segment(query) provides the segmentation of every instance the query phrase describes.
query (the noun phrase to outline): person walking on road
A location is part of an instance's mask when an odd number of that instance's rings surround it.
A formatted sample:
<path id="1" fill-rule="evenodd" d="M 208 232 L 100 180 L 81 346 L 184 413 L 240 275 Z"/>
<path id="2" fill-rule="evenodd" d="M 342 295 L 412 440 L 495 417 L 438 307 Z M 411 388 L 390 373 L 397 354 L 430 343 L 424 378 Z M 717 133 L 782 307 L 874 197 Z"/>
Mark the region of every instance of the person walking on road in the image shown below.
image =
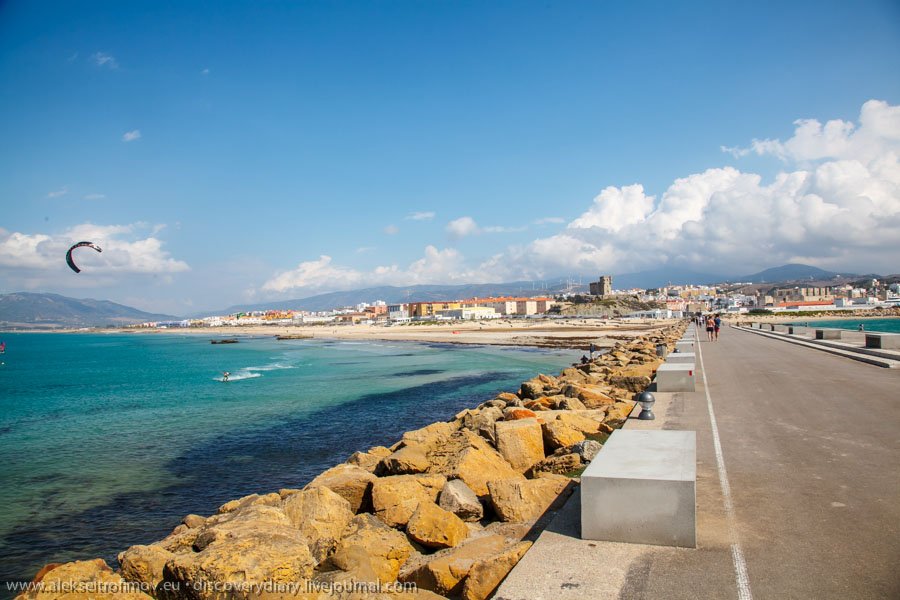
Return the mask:
<path id="1" fill-rule="evenodd" d="M 715 326 L 712 315 L 708 315 L 705 322 L 707 335 L 708 337 L 708 341 L 713 341 L 714 337 Z"/>
<path id="2" fill-rule="evenodd" d="M 720 317 L 717 313 L 713 321 L 714 325 L 714 338 L 716 342 L 718 339 L 721 323 L 722 322 Z"/>

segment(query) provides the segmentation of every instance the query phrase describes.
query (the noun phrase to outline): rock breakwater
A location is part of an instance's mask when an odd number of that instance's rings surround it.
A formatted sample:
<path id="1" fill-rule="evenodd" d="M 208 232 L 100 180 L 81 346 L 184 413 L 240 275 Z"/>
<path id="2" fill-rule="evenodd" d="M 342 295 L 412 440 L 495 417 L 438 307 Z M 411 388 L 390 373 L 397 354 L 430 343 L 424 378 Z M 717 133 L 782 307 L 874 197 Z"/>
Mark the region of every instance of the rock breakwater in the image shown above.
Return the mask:
<path id="1" fill-rule="evenodd" d="M 227 502 L 212 516 L 187 515 L 168 537 L 151 544 L 132 546 L 118 555 L 119 571 L 113 571 L 100 559 L 45 566 L 21 599 L 71 598 L 187 600 L 221 600 L 227 598 L 462 598 L 469 600 L 487 598 L 528 549 L 551 512 L 574 490 L 579 472 L 596 455 L 609 433 L 624 422 L 633 407 L 633 395 L 647 388 L 662 360 L 655 351 L 660 343 L 672 349 L 685 328 L 679 325 L 621 343 L 594 361 L 564 369 L 558 376 L 540 375 L 522 383 L 516 393 L 503 393 L 451 419 L 406 433 L 396 444 L 354 453 L 347 461 L 323 472 L 303 488 L 251 495 Z"/>

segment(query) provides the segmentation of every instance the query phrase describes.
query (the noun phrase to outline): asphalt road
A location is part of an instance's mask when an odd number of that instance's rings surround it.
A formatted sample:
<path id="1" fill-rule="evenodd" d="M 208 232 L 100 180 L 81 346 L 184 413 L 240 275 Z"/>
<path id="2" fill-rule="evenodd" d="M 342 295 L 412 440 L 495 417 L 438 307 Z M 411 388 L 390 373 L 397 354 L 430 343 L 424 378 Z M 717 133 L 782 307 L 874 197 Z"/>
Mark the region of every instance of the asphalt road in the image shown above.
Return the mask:
<path id="1" fill-rule="evenodd" d="M 746 562 L 750 590 L 754 598 L 900 598 L 900 373 L 729 328 L 723 330 L 718 342 L 701 342 L 701 351 L 731 491 L 737 537 Z M 732 595 L 725 595 L 721 561 L 713 558 L 729 530 L 706 515 L 706 538 L 700 545 L 709 547 L 712 556 L 673 555 L 655 564 L 652 555 L 645 557 L 644 582 L 630 576 L 620 597 L 671 597 L 673 591 L 685 596 L 692 577 L 714 585 L 708 591 L 717 597 L 737 597 L 734 569 L 730 567 Z M 710 431 L 710 421 L 704 395 L 697 394 L 682 415 L 669 422 L 666 428 Z M 713 461 L 706 439 L 701 460 Z M 706 486 L 707 494 L 722 496 Z"/>
<path id="2" fill-rule="evenodd" d="M 726 327 L 717 342 L 701 342 L 700 346 L 734 512 L 728 517 L 716 457 L 706 391 L 700 378 L 696 393 L 669 394 L 656 423 L 664 429 L 697 430 L 697 512 L 698 548 L 687 549 L 579 540 L 577 493 L 506 581 L 496 597 L 509 600 L 589 598 L 652 599 L 734 598 L 777 599 L 829 599 L 900 598 L 900 370 L 886 369 Z M 741 597 L 736 579 L 732 546 L 736 542 L 744 558 L 749 586 Z M 609 508 L 639 511 L 639 506 Z"/>

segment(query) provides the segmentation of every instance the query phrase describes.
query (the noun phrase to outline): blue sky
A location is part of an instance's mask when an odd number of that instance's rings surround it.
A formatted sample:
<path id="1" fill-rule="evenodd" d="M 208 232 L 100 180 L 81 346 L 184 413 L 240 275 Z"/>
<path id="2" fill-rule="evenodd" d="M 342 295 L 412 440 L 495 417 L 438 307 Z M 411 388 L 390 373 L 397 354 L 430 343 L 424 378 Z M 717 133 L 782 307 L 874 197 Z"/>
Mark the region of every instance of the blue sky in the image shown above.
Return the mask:
<path id="1" fill-rule="evenodd" d="M 397 2 L 7 2 L 0 11 L 0 293 L 28 290 L 107 298 L 144 308 L 180 314 L 242 302 L 371 285 L 513 280 L 574 274 L 622 273 L 670 264 L 719 273 L 744 273 L 794 260 L 836 269 L 891 270 L 883 250 L 900 255 L 897 106 L 900 102 L 900 10 L 896 2 Z M 108 246 L 103 255 L 85 256 L 82 274 L 68 272 L 59 250 L 85 234 Z"/>

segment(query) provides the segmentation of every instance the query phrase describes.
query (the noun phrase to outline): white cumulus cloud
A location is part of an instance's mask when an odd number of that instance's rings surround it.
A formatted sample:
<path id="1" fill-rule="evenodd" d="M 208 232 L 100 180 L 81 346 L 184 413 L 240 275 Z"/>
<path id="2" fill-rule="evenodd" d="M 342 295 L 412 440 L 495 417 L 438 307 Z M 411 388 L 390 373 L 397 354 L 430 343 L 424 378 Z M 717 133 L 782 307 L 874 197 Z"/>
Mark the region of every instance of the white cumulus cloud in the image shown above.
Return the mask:
<path id="1" fill-rule="evenodd" d="M 425 212 L 415 212 L 411 213 L 405 217 L 406 220 L 423 221 L 429 221 L 434 219 L 437 213 L 430 211 Z"/>
<path id="2" fill-rule="evenodd" d="M 102 276 L 121 274 L 170 274 L 189 270 L 188 263 L 175 259 L 163 248 L 163 242 L 155 236 L 159 231 L 159 227 L 150 227 L 141 223 L 125 225 L 98 225 L 85 222 L 58 234 L 10 232 L 0 232 L 0 267 L 17 271 L 31 271 L 38 275 L 42 272 L 53 273 L 66 271 L 65 255 L 70 245 L 80 241 L 91 241 L 102 247 L 102 254 L 93 251 L 79 252 L 79 265 L 89 266 L 94 274 Z"/>
<path id="3" fill-rule="evenodd" d="M 135 130 L 129 131 L 123 134 L 122 139 L 123 142 L 130 142 L 135 141 L 141 138 L 141 134 L 140 130 L 136 129 Z"/>
<path id="4" fill-rule="evenodd" d="M 798 120 L 789 138 L 754 141 L 748 149 L 734 149 L 737 155 L 757 154 L 774 156 L 783 161 L 784 169 L 771 179 L 733 167 L 714 167 L 675 179 L 659 195 L 649 194 L 641 184 L 605 187 L 581 213 L 557 233 L 507 248 L 486 259 L 469 261 L 454 248 L 426 247 L 423 257 L 406 266 L 388 265 L 367 272 L 314 261 L 266 282 L 267 291 L 343 289 L 374 284 L 402 285 L 463 281 L 476 282 L 542 278 L 568 274 L 622 273 L 671 265 L 703 272 L 740 275 L 787 263 L 799 262 L 837 271 L 900 273 L 900 107 L 873 100 L 862 105 L 858 122 Z M 467 215 L 448 223 L 445 229 L 451 238 L 516 229 L 508 227 L 483 227 Z"/>
<path id="5" fill-rule="evenodd" d="M 91 56 L 91 60 L 99 67 L 105 67 L 113 70 L 118 69 L 119 65 L 115 57 L 107 53 L 97 51 Z"/>

